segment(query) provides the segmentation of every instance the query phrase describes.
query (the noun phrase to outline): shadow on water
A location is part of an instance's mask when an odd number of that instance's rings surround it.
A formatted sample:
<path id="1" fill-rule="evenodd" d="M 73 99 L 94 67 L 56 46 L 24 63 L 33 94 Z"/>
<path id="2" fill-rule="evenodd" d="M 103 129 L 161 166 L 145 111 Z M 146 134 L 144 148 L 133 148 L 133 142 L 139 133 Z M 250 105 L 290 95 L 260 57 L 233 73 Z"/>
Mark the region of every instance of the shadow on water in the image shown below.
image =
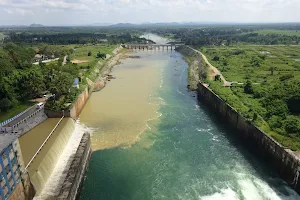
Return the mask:
<path id="1" fill-rule="evenodd" d="M 91 200 L 96 199 L 124 200 L 135 199 L 151 199 L 151 195 L 148 190 L 142 190 L 146 187 L 149 187 L 148 183 L 144 181 L 144 177 L 138 175 L 143 174 L 152 174 L 151 168 L 140 166 L 142 157 L 146 163 L 147 156 L 145 156 L 144 152 L 137 153 L 133 153 L 132 157 L 129 157 L 127 151 L 132 151 L 128 149 L 116 148 L 111 149 L 101 150 L 93 152 L 87 173 L 86 179 L 82 189 L 85 190 L 86 188 L 89 192 L 82 193 L 79 199 L 87 199 Z M 138 160 L 134 159 L 138 156 Z"/>

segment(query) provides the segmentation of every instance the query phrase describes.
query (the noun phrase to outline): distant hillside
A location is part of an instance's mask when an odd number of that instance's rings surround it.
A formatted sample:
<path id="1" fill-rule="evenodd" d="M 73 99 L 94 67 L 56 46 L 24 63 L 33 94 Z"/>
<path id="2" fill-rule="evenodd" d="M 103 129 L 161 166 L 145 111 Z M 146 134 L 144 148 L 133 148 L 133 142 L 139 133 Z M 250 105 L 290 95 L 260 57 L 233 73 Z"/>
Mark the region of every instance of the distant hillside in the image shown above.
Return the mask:
<path id="1" fill-rule="evenodd" d="M 36 24 L 34 23 L 28 26 L 31 27 L 44 27 L 44 26 L 40 24 Z"/>
<path id="2" fill-rule="evenodd" d="M 129 27 L 138 26 L 136 24 L 126 23 L 117 23 L 119 24 L 114 24 L 109 27 Z"/>

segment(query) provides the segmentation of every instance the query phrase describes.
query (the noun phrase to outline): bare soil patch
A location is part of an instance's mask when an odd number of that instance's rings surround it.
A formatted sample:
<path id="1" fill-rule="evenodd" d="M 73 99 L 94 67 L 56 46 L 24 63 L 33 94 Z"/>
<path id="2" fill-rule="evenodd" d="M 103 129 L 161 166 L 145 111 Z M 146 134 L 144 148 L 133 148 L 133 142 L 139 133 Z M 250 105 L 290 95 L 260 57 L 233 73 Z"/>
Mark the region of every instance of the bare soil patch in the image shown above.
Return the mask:
<path id="1" fill-rule="evenodd" d="M 80 63 L 85 63 L 89 61 L 87 60 L 79 60 L 76 59 L 71 61 L 73 63 L 79 64 Z"/>

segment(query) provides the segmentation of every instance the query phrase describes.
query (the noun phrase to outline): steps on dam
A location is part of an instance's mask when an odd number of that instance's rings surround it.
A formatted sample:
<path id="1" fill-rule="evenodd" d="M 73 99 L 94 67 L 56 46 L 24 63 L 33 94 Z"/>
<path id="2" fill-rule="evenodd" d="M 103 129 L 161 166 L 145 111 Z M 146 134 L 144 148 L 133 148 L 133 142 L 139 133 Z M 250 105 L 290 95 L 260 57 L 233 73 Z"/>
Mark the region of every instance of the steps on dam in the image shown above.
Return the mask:
<path id="1" fill-rule="evenodd" d="M 26 119 L 25 123 L 22 123 L 14 130 L 17 131 L 18 137 L 22 136 L 23 135 L 27 132 L 34 128 L 35 127 L 40 124 L 44 121 L 48 119 L 48 118 L 44 112 L 39 112 L 34 116 L 30 118 Z"/>

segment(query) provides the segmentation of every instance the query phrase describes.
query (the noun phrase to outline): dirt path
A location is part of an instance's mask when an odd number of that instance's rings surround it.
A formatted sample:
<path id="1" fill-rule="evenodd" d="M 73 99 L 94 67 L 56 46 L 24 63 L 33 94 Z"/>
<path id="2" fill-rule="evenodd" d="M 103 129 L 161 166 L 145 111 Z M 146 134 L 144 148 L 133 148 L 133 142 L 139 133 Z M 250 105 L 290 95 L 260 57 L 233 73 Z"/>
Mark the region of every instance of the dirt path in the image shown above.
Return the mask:
<path id="1" fill-rule="evenodd" d="M 64 59 L 62 65 L 64 66 L 66 64 L 67 60 L 65 59 L 67 59 L 67 55 L 63 57 L 65 58 Z"/>
<path id="2" fill-rule="evenodd" d="M 214 77 L 215 76 L 219 74 L 222 81 L 223 81 L 225 87 L 226 86 L 230 86 L 231 84 L 231 82 L 228 82 L 224 77 L 220 71 L 210 63 L 205 55 L 199 51 L 189 46 L 187 46 L 187 47 L 196 52 L 199 53 L 207 64 L 214 73 Z"/>

